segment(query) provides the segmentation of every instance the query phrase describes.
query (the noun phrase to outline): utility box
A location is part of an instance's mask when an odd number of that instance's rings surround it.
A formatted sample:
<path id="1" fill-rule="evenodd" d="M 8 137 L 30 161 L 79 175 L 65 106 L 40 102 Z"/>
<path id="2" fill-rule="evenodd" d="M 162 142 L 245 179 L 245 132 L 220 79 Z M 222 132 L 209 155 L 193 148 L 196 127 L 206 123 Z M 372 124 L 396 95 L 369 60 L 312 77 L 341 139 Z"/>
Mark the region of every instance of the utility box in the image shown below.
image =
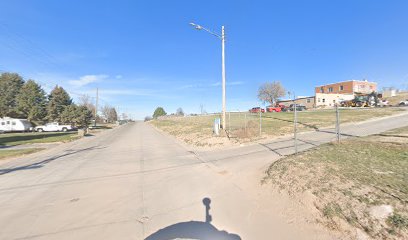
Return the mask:
<path id="1" fill-rule="evenodd" d="M 213 131 L 215 135 L 219 135 L 220 129 L 220 122 L 221 124 L 220 118 L 216 118 L 214 121 L 214 127 Z"/>

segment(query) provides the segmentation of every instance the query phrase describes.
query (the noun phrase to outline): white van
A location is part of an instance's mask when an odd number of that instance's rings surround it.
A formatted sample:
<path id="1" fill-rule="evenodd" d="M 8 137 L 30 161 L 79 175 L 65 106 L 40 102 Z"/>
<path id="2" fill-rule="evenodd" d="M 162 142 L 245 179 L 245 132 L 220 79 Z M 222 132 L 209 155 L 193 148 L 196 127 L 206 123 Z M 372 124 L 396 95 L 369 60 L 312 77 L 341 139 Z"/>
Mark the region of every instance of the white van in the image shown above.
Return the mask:
<path id="1" fill-rule="evenodd" d="M 0 118 L 0 132 L 21 132 L 30 131 L 32 128 L 32 126 L 30 122 L 26 119 L 18 119 L 6 117 L 4 118 Z"/>

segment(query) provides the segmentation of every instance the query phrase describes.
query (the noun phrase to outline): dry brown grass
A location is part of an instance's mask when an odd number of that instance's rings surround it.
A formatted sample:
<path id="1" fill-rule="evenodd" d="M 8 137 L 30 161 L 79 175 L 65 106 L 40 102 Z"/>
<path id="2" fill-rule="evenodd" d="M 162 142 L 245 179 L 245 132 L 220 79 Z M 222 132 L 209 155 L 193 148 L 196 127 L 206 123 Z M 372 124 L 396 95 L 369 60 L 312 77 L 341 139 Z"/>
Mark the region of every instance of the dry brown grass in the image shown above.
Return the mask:
<path id="1" fill-rule="evenodd" d="M 293 112 L 271 113 L 262 114 L 262 136 L 260 136 L 259 125 L 260 127 L 259 114 L 251 114 L 247 112 L 240 113 L 233 113 L 227 114 L 227 131 L 231 140 L 229 140 L 224 136 L 213 136 L 213 127 L 214 119 L 220 117 L 220 115 L 210 115 L 182 117 L 170 117 L 163 119 L 158 119 L 150 121 L 152 125 L 180 139 L 189 144 L 202 147 L 207 147 L 222 146 L 242 143 L 259 139 L 260 137 L 265 138 L 285 135 L 293 133 Z M 333 109 L 327 110 L 319 110 L 298 112 L 298 131 L 311 131 L 325 127 L 333 127 L 335 123 L 335 113 Z M 341 109 L 341 123 L 359 122 L 376 117 L 381 117 L 399 113 L 403 110 L 395 108 L 366 108 L 364 109 Z"/>
<path id="2" fill-rule="evenodd" d="M 400 92 L 402 93 L 398 93 L 397 96 L 393 97 L 386 98 L 386 100 L 388 100 L 390 105 L 395 106 L 396 106 L 402 101 L 408 99 L 408 92 Z"/>

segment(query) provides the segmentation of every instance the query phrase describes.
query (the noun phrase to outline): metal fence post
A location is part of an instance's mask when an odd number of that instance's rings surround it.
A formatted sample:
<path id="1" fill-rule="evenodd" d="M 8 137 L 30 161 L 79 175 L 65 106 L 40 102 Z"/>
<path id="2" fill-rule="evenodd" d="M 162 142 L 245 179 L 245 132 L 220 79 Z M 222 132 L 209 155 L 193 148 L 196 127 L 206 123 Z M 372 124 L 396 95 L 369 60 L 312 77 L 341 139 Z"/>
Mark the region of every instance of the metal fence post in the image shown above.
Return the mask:
<path id="1" fill-rule="evenodd" d="M 260 108 L 259 121 L 259 135 L 261 138 L 262 126 L 262 108 Z"/>
<path id="2" fill-rule="evenodd" d="M 336 104 L 336 130 L 337 143 L 340 143 L 340 135 L 341 137 L 340 130 L 340 118 L 338 104 Z"/>
<path id="3" fill-rule="evenodd" d="M 228 126 L 229 130 L 228 131 L 230 135 L 231 133 L 231 113 L 229 110 L 229 119 Z"/>
<path id="4" fill-rule="evenodd" d="M 294 142 L 295 154 L 299 153 L 298 152 L 297 139 L 297 106 L 295 102 L 294 104 Z"/>
<path id="5" fill-rule="evenodd" d="M 245 134 L 247 131 L 247 116 L 245 112 L 244 117 L 245 130 Z"/>

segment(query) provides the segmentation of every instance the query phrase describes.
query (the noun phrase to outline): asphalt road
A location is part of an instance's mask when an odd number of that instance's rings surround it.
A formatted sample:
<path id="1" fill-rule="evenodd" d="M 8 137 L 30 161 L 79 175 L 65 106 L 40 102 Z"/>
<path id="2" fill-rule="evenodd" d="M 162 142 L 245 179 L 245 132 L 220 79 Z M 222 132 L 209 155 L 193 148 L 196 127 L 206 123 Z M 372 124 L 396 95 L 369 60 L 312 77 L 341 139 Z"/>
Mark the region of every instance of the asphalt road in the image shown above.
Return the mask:
<path id="1" fill-rule="evenodd" d="M 0 165 L 0 239 L 147 239 L 151 240 L 178 239 L 224 240 L 247 239 L 335 239 L 339 237 L 313 222 L 314 217 L 284 196 L 264 194 L 269 189 L 260 185 L 260 181 L 267 166 L 282 156 L 293 152 L 293 142 L 289 137 L 259 144 L 219 151 L 207 152 L 192 151 L 170 137 L 164 135 L 146 123 L 138 122 L 125 125 L 93 137 L 89 137 L 36 154 Z M 344 133 L 350 136 L 372 134 L 408 124 L 408 117 L 404 115 L 383 120 L 373 121 L 370 128 L 365 125 L 344 127 Z M 301 134 L 299 137 L 303 142 L 298 149 L 306 149 L 334 139 L 332 130 L 328 129 L 320 132 Z"/>

